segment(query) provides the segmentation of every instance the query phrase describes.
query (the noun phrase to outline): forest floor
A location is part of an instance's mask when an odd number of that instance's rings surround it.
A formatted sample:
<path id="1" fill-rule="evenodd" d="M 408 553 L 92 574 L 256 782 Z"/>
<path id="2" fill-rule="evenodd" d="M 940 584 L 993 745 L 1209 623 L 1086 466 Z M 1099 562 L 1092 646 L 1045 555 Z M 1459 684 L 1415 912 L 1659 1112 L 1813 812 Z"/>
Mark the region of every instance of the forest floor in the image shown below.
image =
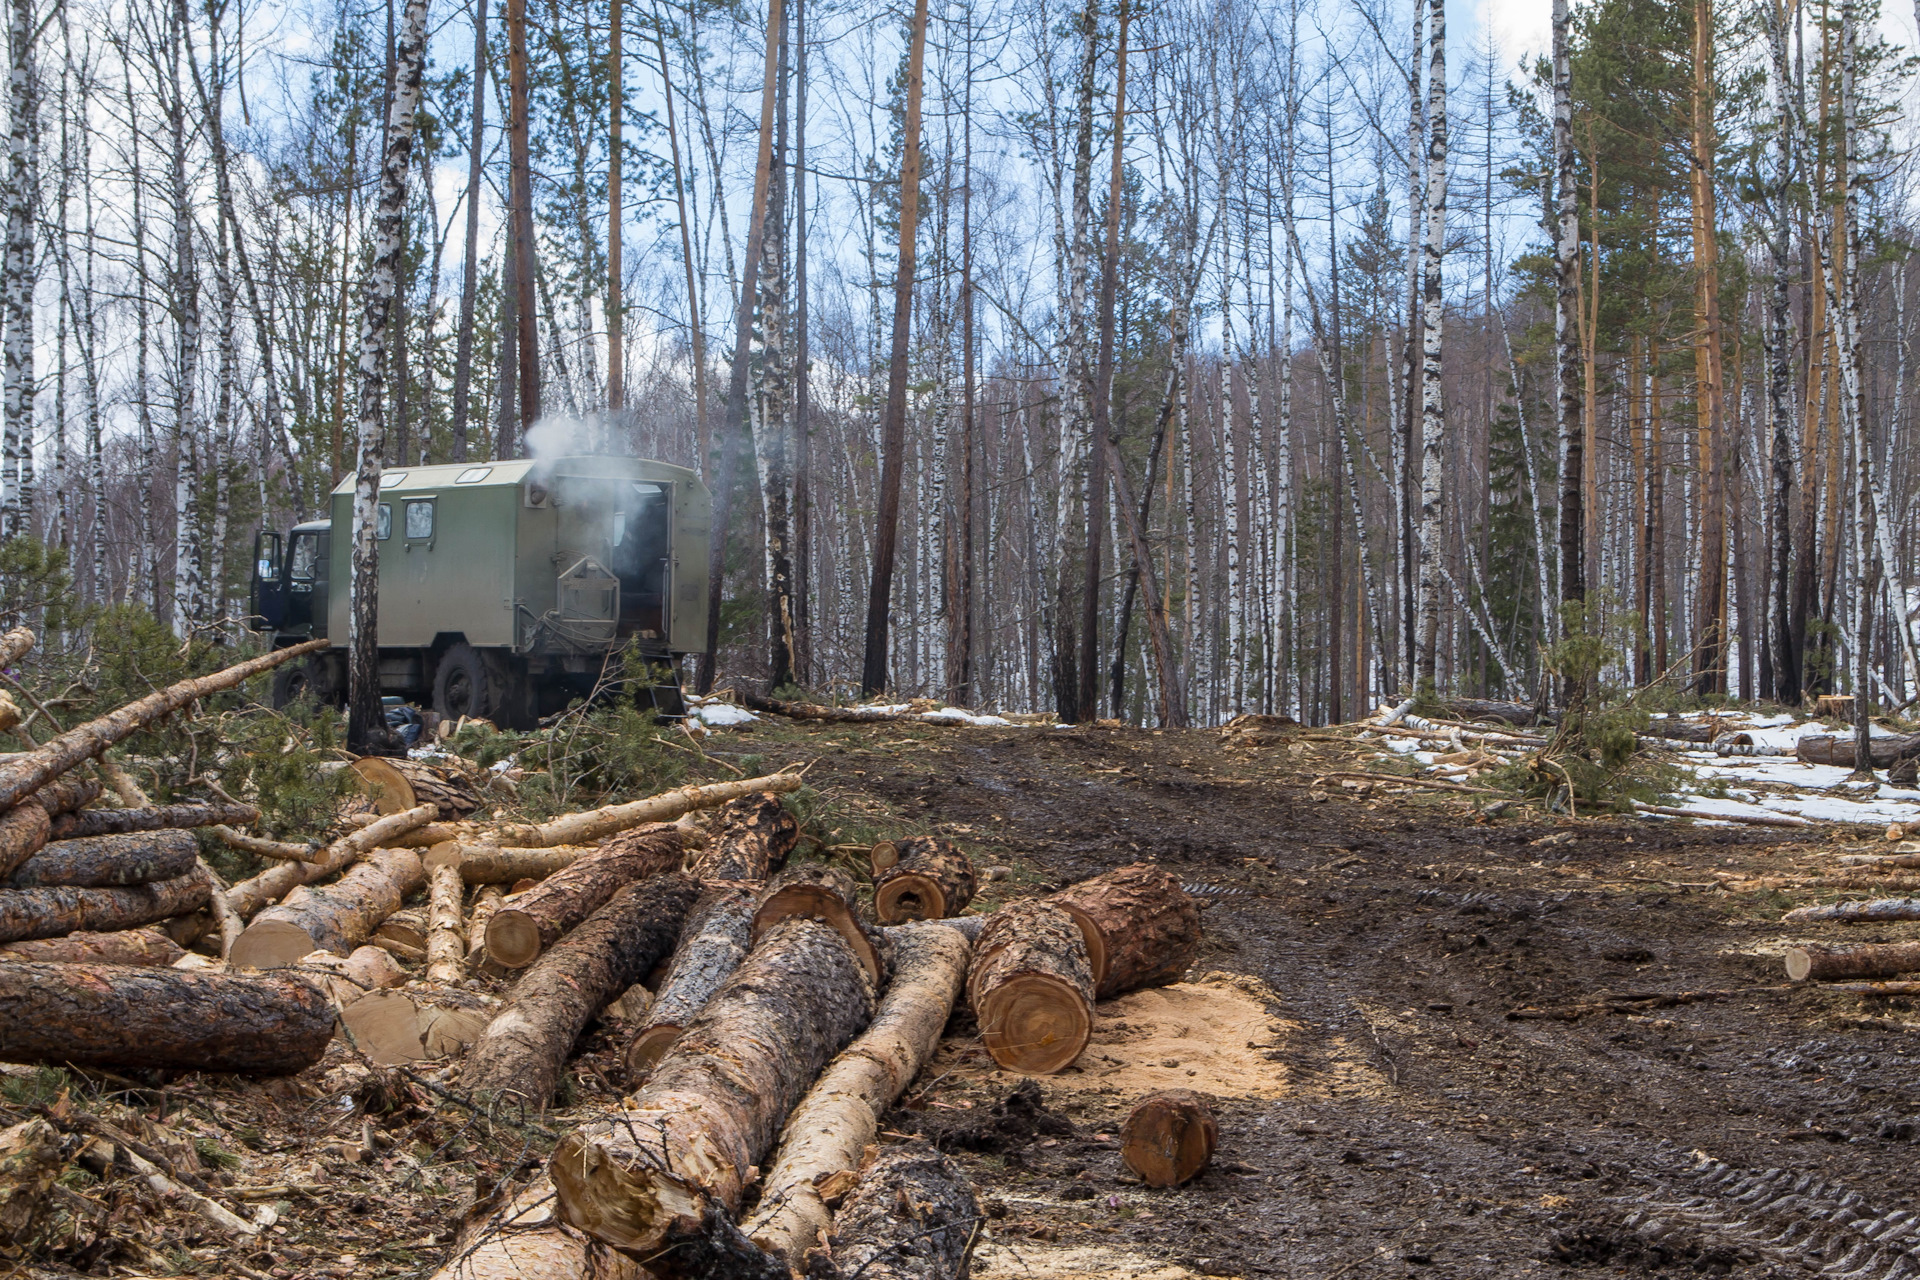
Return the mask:
<path id="1" fill-rule="evenodd" d="M 767 719 L 708 740 L 707 751 L 746 770 L 808 760 L 813 826 L 824 842 L 849 846 L 905 832 L 947 835 L 1002 875 L 984 886 L 985 905 L 1141 859 L 1172 867 L 1202 902 L 1207 942 L 1188 982 L 1102 1004 L 1092 1046 L 1073 1069 L 1031 1083 L 995 1068 L 961 1014 L 935 1062 L 886 1122 L 890 1133 L 934 1136 L 974 1175 L 990 1222 L 974 1265 L 983 1280 L 1276 1275 L 1316 1280 L 1569 1274 L 1908 1275 L 1920 1247 L 1913 1165 L 1920 1133 L 1920 1016 L 1905 1002 L 1786 988 L 1778 949 L 1790 939 L 1893 940 L 1920 926 L 1782 926 L 1779 915 L 1799 898 L 1741 881 L 1817 873 L 1866 837 L 1833 827 L 1791 833 L 1630 819 L 1486 818 L 1461 795 L 1367 795 L 1315 780 L 1329 770 L 1362 768 L 1374 752 L 1323 733 L 793 724 Z M 184 1213 L 139 1221 L 130 1209 L 88 1249 L 76 1240 L 44 1274 L 426 1276 L 444 1255 L 464 1209 L 537 1158 L 572 1121 L 619 1098 L 618 1024 L 589 1034 L 568 1109 L 538 1120 L 473 1114 L 423 1076 L 370 1073 L 337 1045 L 324 1063 L 294 1080 L 250 1083 L 190 1075 L 165 1084 L 68 1076 L 69 1099 L 134 1128 L 192 1139 L 212 1180 L 279 1216 L 256 1249 L 223 1247 Z M 1133 1100 L 1172 1084 L 1214 1097 L 1221 1145 L 1210 1170 L 1177 1191 L 1148 1191 L 1119 1164 L 1116 1134 Z M 44 1073 L 6 1081 L 9 1115 L 57 1082 Z"/>

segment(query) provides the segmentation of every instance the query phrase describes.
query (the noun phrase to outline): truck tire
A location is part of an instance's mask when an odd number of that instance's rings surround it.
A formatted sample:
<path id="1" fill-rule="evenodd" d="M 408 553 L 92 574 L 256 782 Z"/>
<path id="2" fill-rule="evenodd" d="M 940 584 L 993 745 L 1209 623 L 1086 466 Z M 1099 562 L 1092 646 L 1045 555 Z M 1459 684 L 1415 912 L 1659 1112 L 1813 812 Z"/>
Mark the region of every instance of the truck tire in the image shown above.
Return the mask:
<path id="1" fill-rule="evenodd" d="M 319 706 L 338 706 L 339 698 L 330 667 L 321 657 L 309 657 L 304 662 L 284 664 L 275 671 L 271 687 L 271 702 L 274 710 L 281 710 L 304 698 Z"/>
<path id="2" fill-rule="evenodd" d="M 501 728 L 512 727 L 510 687 L 504 664 L 462 641 L 452 646 L 441 657 L 434 673 L 432 701 L 434 710 L 447 720 L 456 721 L 463 716 L 489 720 Z"/>

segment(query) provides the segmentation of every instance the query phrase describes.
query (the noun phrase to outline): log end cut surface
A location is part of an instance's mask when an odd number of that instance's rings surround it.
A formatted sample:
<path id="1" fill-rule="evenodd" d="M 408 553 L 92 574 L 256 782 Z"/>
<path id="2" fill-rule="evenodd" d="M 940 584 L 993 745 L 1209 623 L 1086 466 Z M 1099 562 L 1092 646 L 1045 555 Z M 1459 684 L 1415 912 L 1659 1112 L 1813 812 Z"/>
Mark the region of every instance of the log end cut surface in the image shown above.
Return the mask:
<path id="1" fill-rule="evenodd" d="M 1144 1098 L 1133 1110 L 1121 1131 L 1121 1159 L 1151 1187 L 1164 1188 L 1181 1185 L 1201 1172 L 1209 1162 L 1218 1140 L 1218 1126 L 1206 1101 L 1189 1091 L 1168 1091 Z"/>
<path id="2" fill-rule="evenodd" d="M 502 907 L 494 912 L 487 922 L 485 934 L 485 946 L 489 958 L 508 968 L 519 968 L 529 964 L 538 957 L 542 949 L 541 931 L 537 922 L 525 912 L 511 907 Z"/>
<path id="3" fill-rule="evenodd" d="M 1048 974 L 1021 974 L 1004 981 L 983 997 L 976 1011 L 986 1048 L 998 1063 L 1007 1069 L 1037 1074 L 1048 1074 L 1062 1070 L 1080 1056 L 1090 1038 L 1092 1020 L 1088 1003 L 1073 983 Z"/>

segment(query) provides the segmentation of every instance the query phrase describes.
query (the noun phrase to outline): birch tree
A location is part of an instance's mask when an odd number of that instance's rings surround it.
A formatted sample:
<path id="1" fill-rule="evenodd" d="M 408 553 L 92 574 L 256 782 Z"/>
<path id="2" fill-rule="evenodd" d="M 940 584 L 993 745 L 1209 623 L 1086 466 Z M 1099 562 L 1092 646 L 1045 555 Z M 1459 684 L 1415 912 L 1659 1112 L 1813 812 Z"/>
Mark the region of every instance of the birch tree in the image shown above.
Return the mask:
<path id="1" fill-rule="evenodd" d="M 1428 81 L 1428 129 L 1426 221 L 1423 259 L 1422 466 L 1421 500 L 1420 591 L 1421 622 L 1419 687 L 1427 691 L 1435 689 L 1441 582 L 1440 547 L 1444 470 L 1445 403 L 1442 376 L 1444 301 L 1441 289 L 1446 227 L 1448 124 L 1447 120 L 1444 0 L 1431 0 L 1429 24 L 1431 48 Z"/>

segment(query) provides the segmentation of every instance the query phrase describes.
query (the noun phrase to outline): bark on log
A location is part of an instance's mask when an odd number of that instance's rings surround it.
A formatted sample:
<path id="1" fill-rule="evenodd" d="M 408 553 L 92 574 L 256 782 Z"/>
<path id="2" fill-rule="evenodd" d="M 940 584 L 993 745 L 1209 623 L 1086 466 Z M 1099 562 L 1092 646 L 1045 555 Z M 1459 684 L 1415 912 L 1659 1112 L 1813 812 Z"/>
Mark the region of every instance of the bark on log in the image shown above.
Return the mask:
<path id="1" fill-rule="evenodd" d="M 895 945 L 894 973 L 868 1028 L 833 1061 L 789 1118 L 776 1156 L 763 1178 L 758 1211 L 743 1227 L 757 1245 L 797 1266 L 830 1225 L 830 1213 L 819 1189 L 829 1177 L 857 1169 L 865 1147 L 877 1140 L 880 1120 L 932 1056 L 963 985 L 971 949 L 961 933 L 942 920 L 900 927 L 891 934 Z"/>
<path id="2" fill-rule="evenodd" d="M 107 835 L 51 841 L 4 881 L 6 888 L 62 886 L 93 888 L 146 884 L 187 874 L 197 864 L 198 850 L 196 840 L 185 831 L 166 831 L 149 834 Z"/>
<path id="3" fill-rule="evenodd" d="M 634 1261 L 558 1221 L 551 1182 L 543 1174 L 496 1212 L 463 1233 L 452 1258 L 433 1275 L 432 1280 L 655 1280 L 650 1272 Z"/>
<path id="4" fill-rule="evenodd" d="M 344 956 L 366 939 L 385 918 L 399 908 L 406 896 L 424 884 L 424 872 L 418 855 L 409 850 L 383 848 L 347 872 L 338 882 L 305 895 L 297 905 L 280 905 L 262 910 L 248 925 L 230 951 L 229 962 L 240 968 L 270 969 L 295 964 L 312 951 L 323 950 Z"/>
<path id="5" fill-rule="evenodd" d="M 915 1141 L 883 1149 L 863 1171 L 858 1185 L 847 1197 L 833 1223 L 830 1247 L 809 1258 L 808 1280 L 965 1280 L 982 1218 L 972 1185 L 953 1163 L 930 1143 Z"/>
<path id="6" fill-rule="evenodd" d="M 0 875 L 9 875 L 45 846 L 51 836 L 51 821 L 45 808 L 36 799 L 29 797 L 5 812 L 0 812 Z"/>
<path id="7" fill-rule="evenodd" d="M 106 932 L 143 925 L 196 911 L 206 905 L 211 885 L 196 871 L 153 884 L 116 888 L 51 887 L 24 889 L 0 889 L 0 943 L 56 937 L 78 931 Z"/>
<path id="8" fill-rule="evenodd" d="M 1791 981 L 1884 978 L 1903 973 L 1920 972 L 1920 941 L 1831 947 L 1814 944 L 1789 949 L 1785 954 L 1785 967 Z"/>
<path id="9" fill-rule="evenodd" d="M 677 1230 L 698 1232 L 712 1208 L 736 1214 L 754 1165 L 769 1152 L 786 1117 L 821 1070 L 869 1021 L 875 991 L 859 961 L 838 930 L 809 920 L 793 919 L 775 925 L 656 1067 L 628 1108 L 564 1136 L 549 1163 L 564 1221 L 617 1248 L 649 1257 Z"/>
<path id="10" fill-rule="evenodd" d="M 1135 863 L 1073 885 L 1046 900 L 1070 913 L 1088 936 L 1088 951 L 1093 967 L 1097 999 L 1105 1000 L 1137 988 L 1178 982 L 1197 955 L 1202 935 L 1198 908 L 1175 876 L 1154 864 Z"/>
<path id="11" fill-rule="evenodd" d="M 0 1131 L 0 1245 L 12 1246 L 30 1244 L 37 1233 L 51 1185 L 69 1164 L 62 1152 L 59 1133 L 43 1118 L 34 1117 Z"/>
<path id="12" fill-rule="evenodd" d="M 451 853 L 429 855 L 429 860 L 448 860 L 458 864 L 463 882 L 469 885 L 510 885 L 524 879 L 543 880 L 571 866 L 583 856 L 594 851 L 593 846 L 564 846 L 553 848 L 509 848 L 454 842 Z"/>
<path id="13" fill-rule="evenodd" d="M 90 963 L 170 967 L 187 953 L 165 933 L 155 928 L 136 928 L 110 932 L 76 932 L 59 937 L 10 943 L 0 947 L 0 961 L 14 962 Z"/>
<path id="14" fill-rule="evenodd" d="M 103 793 L 104 787 L 98 780 L 63 777 L 48 783 L 35 793 L 34 797 L 56 822 L 59 818 L 94 802 Z"/>
<path id="15" fill-rule="evenodd" d="M 752 937 L 755 944 L 773 927 L 784 920 L 797 917 L 825 921 L 841 933 L 860 960 L 876 990 L 885 986 L 888 965 L 887 946 L 883 935 L 866 928 L 857 916 L 855 883 L 846 872 L 824 863 L 807 863 L 787 867 L 767 885 L 754 915 Z"/>
<path id="16" fill-rule="evenodd" d="M 970 903 L 977 888 L 977 878 L 969 857 L 946 840 L 923 836 L 899 844 L 899 861 L 875 878 L 874 907 L 876 919 L 885 924 L 896 924 L 911 920 L 936 919 L 959 914 Z"/>
<path id="17" fill-rule="evenodd" d="M 0 635 L 0 669 L 10 666 L 30 651 L 36 641 L 35 632 L 25 627 L 17 627 Z"/>
<path id="18" fill-rule="evenodd" d="M 1121 1131 L 1121 1156 L 1126 1165 L 1151 1187 L 1166 1188 L 1181 1185 L 1201 1172 L 1210 1161 L 1218 1141 L 1218 1127 L 1208 1103 L 1197 1094 L 1184 1090 L 1171 1090 L 1148 1096 L 1134 1107 Z"/>
<path id="19" fill-rule="evenodd" d="M 279 841 L 248 835 L 225 825 L 214 825 L 208 830 L 231 847 L 266 857 L 304 862 L 316 861 L 324 856 L 327 847 L 317 842 L 297 843 Z"/>
<path id="20" fill-rule="evenodd" d="M 443 862 L 434 866 L 429 875 L 429 893 L 430 903 L 427 945 L 428 964 L 426 976 L 430 982 L 457 983 L 463 975 L 466 943 L 462 933 L 462 906 L 464 887 L 458 865 Z"/>
<path id="21" fill-rule="evenodd" d="M 753 916 L 760 886 L 753 884 L 724 882 L 707 886 L 689 912 L 668 971 L 647 1016 L 629 1042 L 624 1057 L 631 1080 L 642 1080 L 750 951 Z"/>
<path id="22" fill-rule="evenodd" d="M 698 883 L 686 875 L 669 872 L 623 888 L 555 946 L 516 984 L 507 1005 L 494 1017 L 467 1061 L 462 1083 L 469 1091 L 488 1096 L 512 1095 L 541 1110 L 547 1107 L 573 1044 L 590 1019 L 629 986 L 641 979 L 671 951 L 686 913 L 700 893 Z"/>
<path id="23" fill-rule="evenodd" d="M 327 640 L 314 640 L 262 655 L 210 675 L 181 681 L 59 735 L 41 746 L 0 763 L 0 811 L 14 805 L 26 795 L 85 760 L 95 757 L 153 722 L 200 699 L 234 687 L 285 662 L 326 648 Z"/>
<path id="24" fill-rule="evenodd" d="M 1920 920 L 1920 898 L 1907 897 L 1845 902 L 1805 906 L 1788 911 L 1781 917 L 1784 922 L 1872 923 L 1911 920 Z"/>
<path id="25" fill-rule="evenodd" d="M 683 860 L 684 832 L 668 822 L 624 833 L 496 910 L 487 924 L 486 945 L 489 957 L 506 968 L 519 968 L 531 963 L 544 951 L 628 884 L 679 869 Z"/>
<path id="26" fill-rule="evenodd" d="M 785 793 L 797 790 L 804 780 L 799 772 L 794 771 L 734 781 L 683 787 L 646 799 L 565 816 L 543 824 L 499 826 L 491 832 L 498 844 L 538 847 L 591 843 L 646 823 L 668 823 L 693 810 L 713 808 L 739 798 L 763 792 Z"/>
<path id="27" fill-rule="evenodd" d="M 799 838 L 798 823 L 773 793 L 760 793 L 729 802 L 721 811 L 717 830 L 695 865 L 694 874 L 703 880 L 764 881 L 781 869 Z"/>
<path id="28" fill-rule="evenodd" d="M 437 806 L 437 821 L 453 821 L 466 817 L 479 807 L 480 795 L 471 780 L 462 774 L 436 768 L 421 761 L 368 756 L 354 761 L 350 767 L 359 780 L 360 788 L 382 814 L 396 813 L 427 803 Z"/>
<path id="29" fill-rule="evenodd" d="M 475 892 L 467 923 L 465 935 L 467 939 L 466 962 L 469 970 L 485 960 L 485 934 L 488 921 L 503 902 L 505 892 L 497 885 L 484 885 Z"/>
<path id="30" fill-rule="evenodd" d="M 388 815 L 335 841 L 313 860 L 284 862 L 232 887 L 227 892 L 228 899 L 236 912 L 244 918 L 281 899 L 297 886 L 310 884 L 345 869 L 371 849 L 388 846 L 399 836 L 418 829 L 432 819 L 433 809 L 424 805 L 400 814 Z"/>
<path id="31" fill-rule="evenodd" d="M 255 822 L 259 817 L 259 810 L 252 805 L 200 804 L 179 804 L 150 808 L 128 809 L 92 809 L 63 813 L 52 820 L 52 839 L 57 841 L 84 837 Z"/>
<path id="32" fill-rule="evenodd" d="M 968 996 L 989 1054 L 1003 1067 L 1031 1074 L 1049 1074 L 1069 1066 L 1083 1051 L 1090 1037 L 1095 989 L 1084 937 L 1070 914 L 1038 899 L 1012 903 L 990 917 L 977 942 L 967 980 Z"/>
<path id="33" fill-rule="evenodd" d="M 333 1032 L 335 1010 L 324 994 L 310 982 L 293 976 L 248 976 L 97 964 L 0 964 L 0 1059 L 14 1062 L 104 1067 L 117 1070 L 158 1068 L 258 1074 L 292 1074 L 319 1061 Z"/>
<path id="34" fill-rule="evenodd" d="M 1856 760 L 1856 745 L 1854 735 L 1843 736 L 1817 735 L 1801 737 L 1796 744 L 1796 756 L 1803 763 L 1853 768 Z M 1920 734 L 1905 736 L 1873 737 L 1870 741 L 1870 757 L 1872 768 L 1885 769 L 1900 761 L 1920 755 Z"/>

